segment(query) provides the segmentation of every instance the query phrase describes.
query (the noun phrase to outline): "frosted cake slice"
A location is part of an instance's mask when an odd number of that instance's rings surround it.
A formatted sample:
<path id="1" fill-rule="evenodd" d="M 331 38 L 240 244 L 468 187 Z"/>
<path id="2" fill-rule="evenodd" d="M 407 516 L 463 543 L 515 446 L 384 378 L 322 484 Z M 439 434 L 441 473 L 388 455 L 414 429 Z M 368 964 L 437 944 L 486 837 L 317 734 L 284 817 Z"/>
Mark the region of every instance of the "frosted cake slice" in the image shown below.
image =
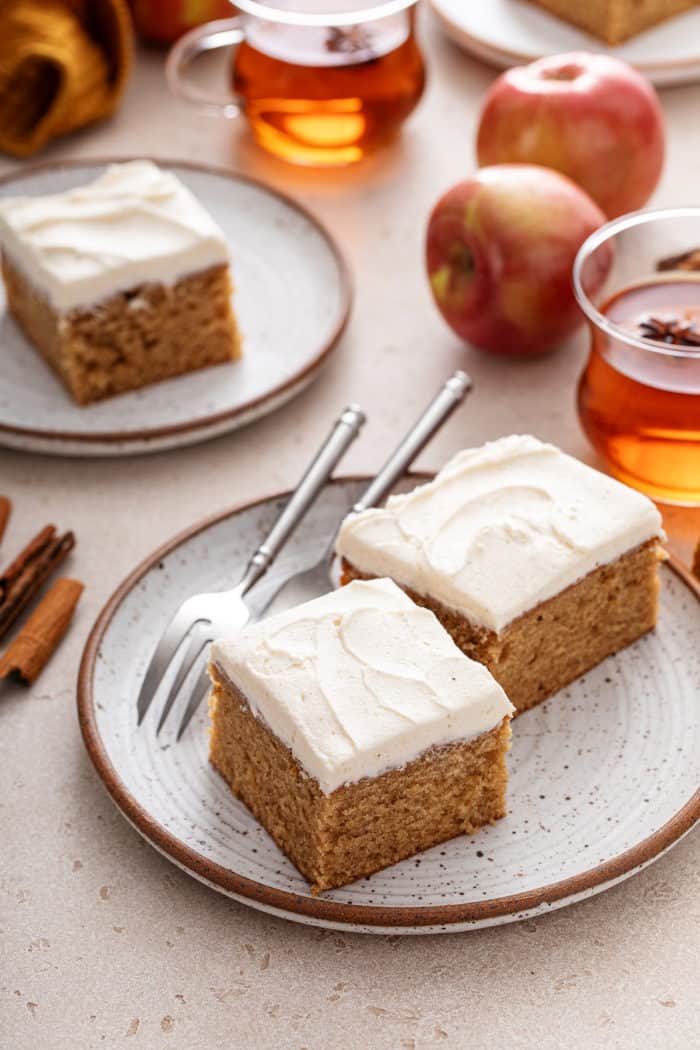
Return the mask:
<path id="1" fill-rule="evenodd" d="M 430 612 L 417 606 L 389 579 L 355 583 L 252 626 L 233 639 L 213 644 L 210 669 L 212 679 L 210 760 L 317 892 L 366 876 L 415 853 L 504 816 L 511 704 L 486 668 L 464 656 Z"/>
<path id="2" fill-rule="evenodd" d="M 349 516 L 342 525 L 335 548 L 343 561 L 343 581 L 380 576 L 393 578 L 414 600 L 433 611 L 465 654 L 485 664 L 503 687 L 519 713 L 536 704 L 655 626 L 657 611 L 659 540 L 663 535 L 660 513 L 647 497 L 533 437 L 513 435 L 457 454 L 430 483 L 389 499 L 385 507 Z"/>
<path id="3" fill-rule="evenodd" d="M 34 346 L 56 372 L 76 402 L 85 404 L 203 367 L 233 360 L 241 353 L 231 299 L 228 242 L 212 218 L 176 176 L 145 160 L 113 165 L 91 183 L 49 196 L 0 198 L 0 240 L 3 274 L 9 310 Z"/>

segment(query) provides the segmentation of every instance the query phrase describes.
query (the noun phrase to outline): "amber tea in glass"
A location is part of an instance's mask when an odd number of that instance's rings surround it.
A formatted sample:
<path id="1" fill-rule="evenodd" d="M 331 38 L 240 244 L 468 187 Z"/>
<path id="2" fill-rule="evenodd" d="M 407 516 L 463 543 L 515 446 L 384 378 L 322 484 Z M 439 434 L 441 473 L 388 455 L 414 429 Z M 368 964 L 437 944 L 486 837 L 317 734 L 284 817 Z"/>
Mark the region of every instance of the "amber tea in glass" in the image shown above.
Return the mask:
<path id="1" fill-rule="evenodd" d="M 586 434 L 617 477 L 661 501 L 700 506 L 700 209 L 673 209 L 661 212 L 639 213 L 615 220 L 596 232 L 581 248 L 574 269 L 574 285 L 579 303 L 588 318 L 591 332 L 591 352 L 578 389 L 579 416 Z M 598 286 L 595 276 L 608 261 L 611 265 L 604 287 L 591 296 L 586 289 Z"/>
<path id="2" fill-rule="evenodd" d="M 248 14 L 194 31 L 174 48 L 170 61 L 171 83 L 179 93 L 212 105 L 181 76 L 186 64 L 218 34 L 237 44 L 232 63 L 233 100 L 221 107 L 230 115 L 243 112 L 257 142 L 269 151 L 292 163 L 331 166 L 354 163 L 392 137 L 420 100 L 424 88 L 425 68 L 415 35 L 414 0 L 395 0 L 368 6 L 368 0 L 275 0 L 269 4 L 246 0 L 237 5 Z"/>

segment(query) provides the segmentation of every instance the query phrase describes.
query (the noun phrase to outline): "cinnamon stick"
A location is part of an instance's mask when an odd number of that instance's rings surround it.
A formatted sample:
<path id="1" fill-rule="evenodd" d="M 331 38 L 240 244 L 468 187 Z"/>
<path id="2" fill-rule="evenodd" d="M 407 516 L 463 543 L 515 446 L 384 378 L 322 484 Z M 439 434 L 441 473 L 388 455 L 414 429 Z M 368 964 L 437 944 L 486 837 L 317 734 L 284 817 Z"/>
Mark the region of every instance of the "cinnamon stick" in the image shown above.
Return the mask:
<path id="1" fill-rule="evenodd" d="M 0 496 L 0 540 L 1 542 L 12 510 L 12 504 L 9 498 L 4 496 Z"/>
<path id="2" fill-rule="evenodd" d="M 0 679 L 15 673 L 25 684 L 32 684 L 46 665 L 66 632 L 76 606 L 84 587 L 79 581 L 62 577 L 54 583 L 0 659 Z"/>
<path id="3" fill-rule="evenodd" d="M 40 531 L 0 576 L 0 639 L 4 636 L 12 624 L 36 594 L 47 579 L 63 561 L 76 544 L 73 532 L 68 532 L 59 537 L 53 525 L 48 525 Z"/>

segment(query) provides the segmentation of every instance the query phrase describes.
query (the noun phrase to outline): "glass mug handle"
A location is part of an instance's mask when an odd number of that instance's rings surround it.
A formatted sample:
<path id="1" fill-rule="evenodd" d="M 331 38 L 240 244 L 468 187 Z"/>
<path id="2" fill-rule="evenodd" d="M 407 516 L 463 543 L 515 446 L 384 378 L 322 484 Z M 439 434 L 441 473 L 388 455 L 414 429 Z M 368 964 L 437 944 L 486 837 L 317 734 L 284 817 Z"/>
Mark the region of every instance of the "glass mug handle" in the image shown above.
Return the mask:
<path id="1" fill-rule="evenodd" d="M 245 38 L 241 17 L 212 21 L 194 28 L 182 36 L 171 49 L 167 57 L 165 69 L 168 84 L 173 94 L 209 113 L 230 118 L 239 116 L 243 107 L 242 99 L 234 95 L 225 96 L 199 87 L 187 77 L 188 68 L 195 59 L 205 52 L 226 47 L 237 47 Z"/>

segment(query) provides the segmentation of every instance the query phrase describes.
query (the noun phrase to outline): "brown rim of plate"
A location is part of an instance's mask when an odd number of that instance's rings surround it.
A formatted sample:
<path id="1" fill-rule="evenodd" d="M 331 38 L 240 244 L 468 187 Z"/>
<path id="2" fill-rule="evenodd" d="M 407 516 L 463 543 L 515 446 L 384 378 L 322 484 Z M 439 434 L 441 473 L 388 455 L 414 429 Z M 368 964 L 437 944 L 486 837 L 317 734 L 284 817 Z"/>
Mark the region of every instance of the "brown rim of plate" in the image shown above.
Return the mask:
<path id="1" fill-rule="evenodd" d="M 323 366 L 345 330 L 350 316 L 353 298 L 353 284 L 349 266 L 337 240 L 316 216 L 300 203 L 262 181 L 221 167 L 165 157 L 153 157 L 139 154 L 135 155 L 87 158 L 40 163 L 0 177 L 0 188 L 18 180 L 53 171 L 68 169 L 102 166 L 138 159 L 149 160 L 165 168 L 183 168 L 253 185 L 281 201 L 301 215 L 316 228 L 329 246 L 338 268 L 342 301 L 337 322 L 329 340 L 315 353 L 312 360 L 296 374 L 270 391 L 235 408 L 173 425 L 126 431 L 108 431 L 87 434 L 79 431 L 42 430 L 0 423 L 0 433 L 9 433 L 47 440 L 74 441 L 85 444 L 147 441 L 187 433 L 211 427 L 253 412 L 260 406 L 292 392 L 298 386 L 304 387 Z"/>
<path id="2" fill-rule="evenodd" d="M 449 29 L 454 29 L 478 48 L 486 48 L 509 66 L 520 63 L 529 64 L 548 56 L 542 53 L 514 52 L 504 50 L 486 40 L 478 37 L 453 21 L 440 9 L 436 0 L 430 0 L 431 9 L 441 23 Z M 593 54 L 606 55 L 626 62 L 638 71 L 651 78 L 657 73 L 671 73 L 688 69 L 700 64 L 700 50 L 697 58 L 668 61 L 660 65 L 656 63 L 631 61 L 613 53 L 613 49 L 623 46 L 630 41 L 624 41 L 617 45 L 610 45 L 602 41 L 596 41 L 608 50 L 592 51 Z M 571 23 L 563 23 L 583 35 L 590 36 L 584 29 Z M 558 20 L 556 16 L 544 8 L 537 9 L 554 20 Z M 653 31 L 666 23 L 660 21 L 643 32 Z M 690 12 L 686 11 L 677 14 L 686 14 Z"/>
<path id="3" fill-rule="evenodd" d="M 206 858 L 183 843 L 149 815 L 127 790 L 108 756 L 97 728 L 93 691 L 94 668 L 104 636 L 120 604 L 138 582 L 160 561 L 184 542 L 213 526 L 243 511 L 290 495 L 282 492 L 241 504 L 207 518 L 175 536 L 142 561 L 119 586 L 104 606 L 89 635 L 82 655 L 77 684 L 77 697 L 79 724 L 89 756 L 107 790 L 122 813 L 148 841 L 178 865 L 199 879 L 245 900 L 295 916 L 343 924 L 376 927 L 421 927 L 446 926 L 482 921 L 522 913 L 542 905 L 549 905 L 618 880 L 656 858 L 681 838 L 700 818 L 700 789 L 660 828 L 638 844 L 614 858 L 577 875 L 534 890 L 495 899 L 462 904 L 419 907 L 358 905 L 305 896 L 273 888 L 242 876 Z M 700 584 L 674 556 L 667 563 L 700 602 Z M 331 484 L 371 480 L 364 476 L 344 476 L 332 480 Z M 409 475 L 421 481 L 433 476 L 422 472 Z"/>

